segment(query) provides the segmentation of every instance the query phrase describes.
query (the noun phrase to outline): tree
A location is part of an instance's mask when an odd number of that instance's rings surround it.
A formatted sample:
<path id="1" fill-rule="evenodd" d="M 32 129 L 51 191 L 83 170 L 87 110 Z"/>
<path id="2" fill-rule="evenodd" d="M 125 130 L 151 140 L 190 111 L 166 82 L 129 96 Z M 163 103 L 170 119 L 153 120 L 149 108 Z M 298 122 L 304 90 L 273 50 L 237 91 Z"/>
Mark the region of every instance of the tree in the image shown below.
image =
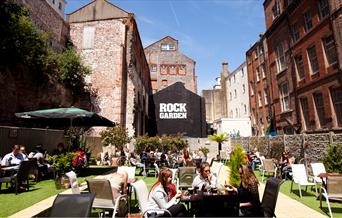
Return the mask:
<path id="1" fill-rule="evenodd" d="M 328 172 L 331 172 L 342 173 L 342 145 L 332 144 L 327 148 L 326 152 L 326 156 L 323 158 L 323 162 Z"/>
<path id="2" fill-rule="evenodd" d="M 105 146 L 111 145 L 115 146 L 118 150 L 122 151 L 125 145 L 131 141 L 131 137 L 128 136 L 128 134 L 127 129 L 123 128 L 119 126 L 114 126 L 116 127 L 109 127 L 105 130 L 101 132 L 100 133 L 102 141 L 102 142 L 104 145 Z"/>
<path id="3" fill-rule="evenodd" d="M 222 143 L 227 140 L 227 136 L 223 133 L 219 133 L 221 134 L 217 134 L 209 135 L 208 137 L 209 139 L 218 143 L 218 156 L 220 156 L 220 152 L 222 149 Z"/>
<path id="4" fill-rule="evenodd" d="M 245 164 L 245 160 L 244 155 L 245 157 L 245 152 L 242 146 L 240 145 L 236 145 L 232 150 L 229 164 L 230 170 L 230 175 L 229 180 L 231 185 L 237 187 L 240 185 L 240 175 L 239 171 L 240 165 Z"/>

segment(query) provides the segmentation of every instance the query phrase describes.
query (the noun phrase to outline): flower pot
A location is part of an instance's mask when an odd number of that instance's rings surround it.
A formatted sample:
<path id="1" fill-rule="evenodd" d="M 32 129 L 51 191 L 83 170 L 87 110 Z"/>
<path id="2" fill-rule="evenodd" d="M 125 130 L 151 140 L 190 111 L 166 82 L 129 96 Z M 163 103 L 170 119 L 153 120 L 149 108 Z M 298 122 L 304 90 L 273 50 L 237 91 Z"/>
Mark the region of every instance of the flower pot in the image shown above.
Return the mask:
<path id="1" fill-rule="evenodd" d="M 55 179 L 55 183 L 56 189 L 66 189 L 70 188 L 70 182 L 68 177 L 64 174 L 57 174 L 56 178 Z"/>

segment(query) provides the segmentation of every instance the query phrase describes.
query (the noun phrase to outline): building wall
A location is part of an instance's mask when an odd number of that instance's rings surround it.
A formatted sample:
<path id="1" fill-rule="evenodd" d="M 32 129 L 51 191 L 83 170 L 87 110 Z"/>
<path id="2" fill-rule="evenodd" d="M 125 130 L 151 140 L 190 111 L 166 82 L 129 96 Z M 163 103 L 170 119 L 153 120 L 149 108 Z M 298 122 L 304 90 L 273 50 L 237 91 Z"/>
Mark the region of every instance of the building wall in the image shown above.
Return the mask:
<path id="1" fill-rule="evenodd" d="M 58 51 L 62 51 L 65 47 L 66 43 L 68 39 L 68 24 L 64 20 L 63 16 L 62 16 L 49 4 L 47 0 L 19 0 L 19 2 L 23 4 L 28 8 L 30 12 L 30 16 L 37 27 L 44 32 L 51 33 L 50 43 L 54 50 Z M 62 13 L 64 15 L 64 8 Z"/>
<path id="2" fill-rule="evenodd" d="M 99 0 L 91 3 L 67 16 L 70 23 L 70 34 L 71 40 L 81 56 L 83 60 L 91 69 L 92 73 L 86 80 L 96 94 L 92 98 L 92 110 L 128 129 L 129 135 L 139 135 L 147 133 L 148 107 L 148 97 L 151 92 L 150 86 L 148 66 L 144 54 L 138 30 L 133 16 L 108 2 Z M 89 19 L 96 16 L 96 20 Z M 95 13 L 94 16 L 88 13 Z"/>
<path id="3" fill-rule="evenodd" d="M 145 48 L 145 53 L 147 61 L 150 67 L 150 71 L 153 94 L 154 93 L 161 90 L 166 87 L 171 85 L 177 82 L 184 82 L 186 89 L 187 89 L 197 94 L 197 80 L 195 70 L 195 61 L 180 52 L 178 40 L 174 39 L 168 36 L 152 44 Z M 168 50 L 162 50 L 162 44 L 172 44 L 174 47 L 174 49 Z M 172 71 L 171 67 L 175 67 Z M 180 69 L 185 66 L 185 69 Z M 163 66 L 166 69 L 162 69 Z"/>
<path id="4" fill-rule="evenodd" d="M 245 117 L 247 118 L 223 118 L 219 120 L 214 121 L 214 124 L 217 130 L 217 133 L 224 133 L 229 136 L 236 136 L 236 135 L 245 137 L 250 136 L 252 135 L 251 126 L 251 122 L 249 117 Z"/>
<path id="5" fill-rule="evenodd" d="M 229 75 L 225 82 L 226 82 L 227 103 L 228 113 L 228 118 L 250 118 L 249 100 L 248 81 L 248 77 L 246 63 L 244 63 L 231 73 Z"/>
<path id="6" fill-rule="evenodd" d="M 330 2 L 329 0 L 330 7 L 331 21 L 333 29 L 336 45 L 337 50 L 338 52 L 339 64 L 339 68 L 342 69 L 342 8 L 342 1 L 340 0 L 331 0 Z"/>
<path id="7" fill-rule="evenodd" d="M 64 19 L 64 13 L 65 7 L 67 3 L 65 0 L 46 0 L 55 11 Z"/>

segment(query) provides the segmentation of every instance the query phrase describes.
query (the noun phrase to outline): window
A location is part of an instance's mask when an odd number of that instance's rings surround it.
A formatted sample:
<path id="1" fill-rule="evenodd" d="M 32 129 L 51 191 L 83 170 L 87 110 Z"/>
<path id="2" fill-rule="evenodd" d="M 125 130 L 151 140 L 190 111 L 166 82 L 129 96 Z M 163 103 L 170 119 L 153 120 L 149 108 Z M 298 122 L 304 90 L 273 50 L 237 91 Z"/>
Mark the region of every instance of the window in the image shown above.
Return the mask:
<path id="1" fill-rule="evenodd" d="M 233 115 L 233 110 L 231 110 L 230 112 L 230 116 L 232 119 Z"/>
<path id="2" fill-rule="evenodd" d="M 230 100 L 232 100 L 232 93 L 230 91 Z"/>
<path id="3" fill-rule="evenodd" d="M 318 4 L 320 19 L 322 19 L 326 17 L 328 14 L 329 16 L 329 9 L 328 0 L 318 0 Z"/>
<path id="4" fill-rule="evenodd" d="M 312 27 L 312 20 L 311 13 L 308 9 L 308 11 L 304 12 L 303 17 L 304 15 L 304 26 L 305 32 L 308 32 Z"/>
<path id="5" fill-rule="evenodd" d="M 234 84 L 236 82 L 236 78 L 235 75 L 233 76 Z"/>
<path id="6" fill-rule="evenodd" d="M 242 87 L 243 89 L 243 95 L 245 92 L 245 85 L 244 83 Z"/>
<path id="7" fill-rule="evenodd" d="M 283 45 L 283 43 L 280 43 L 276 48 L 276 58 L 277 72 L 279 73 L 283 71 L 286 67 L 286 62 L 285 53 Z"/>
<path id="8" fill-rule="evenodd" d="M 169 73 L 172 74 L 172 75 L 177 74 L 177 70 L 176 65 L 170 65 L 169 68 Z"/>
<path id="9" fill-rule="evenodd" d="M 332 35 L 329 35 L 331 36 L 322 39 L 324 47 L 325 54 L 329 65 L 331 65 L 337 62 L 337 55 L 336 50 L 335 43 L 334 39 Z"/>
<path id="10" fill-rule="evenodd" d="M 272 6 L 272 10 L 273 20 L 277 18 L 280 14 L 280 6 L 278 1 L 275 1 L 275 3 L 273 7 Z"/>
<path id="11" fill-rule="evenodd" d="M 231 86 L 231 78 L 229 78 L 229 86 Z"/>
<path id="12" fill-rule="evenodd" d="M 254 94 L 253 84 L 251 82 L 250 85 L 250 91 L 252 97 Z"/>
<path id="13" fill-rule="evenodd" d="M 52 3 L 55 4 L 55 0 L 52 0 Z"/>
<path id="14" fill-rule="evenodd" d="M 293 23 L 295 24 L 291 25 L 290 29 L 291 33 L 291 36 L 293 43 L 297 41 L 298 39 L 299 41 L 300 35 L 297 23 Z"/>
<path id="15" fill-rule="evenodd" d="M 84 26 L 83 33 L 83 48 L 86 49 L 92 49 L 94 46 L 95 27 L 91 26 L 86 26 L 85 28 Z"/>
<path id="16" fill-rule="evenodd" d="M 59 2 L 58 9 L 61 10 L 62 10 L 62 4 L 63 3 Z"/>
<path id="17" fill-rule="evenodd" d="M 163 74 L 167 74 L 168 68 L 168 66 L 166 65 L 161 65 L 160 68 L 160 73 Z"/>
<path id="18" fill-rule="evenodd" d="M 257 67 L 256 70 L 256 77 L 258 83 L 260 80 L 260 74 L 259 67 Z"/>
<path id="19" fill-rule="evenodd" d="M 309 59 L 311 69 L 311 73 L 314 74 L 318 72 L 319 68 L 316 52 L 315 46 L 311 46 L 311 47 L 307 49 L 307 51 Z"/>
<path id="20" fill-rule="evenodd" d="M 308 129 L 309 119 L 309 114 L 308 99 L 305 97 L 304 97 L 300 99 L 302 111 L 303 119 L 304 123 L 306 127 L 306 129 Z"/>
<path id="21" fill-rule="evenodd" d="M 247 107 L 245 103 L 244 105 L 244 112 L 246 115 L 247 111 Z"/>
<path id="22" fill-rule="evenodd" d="M 260 90 L 258 93 L 258 106 L 261 107 L 262 105 L 262 98 Z"/>
<path id="23" fill-rule="evenodd" d="M 266 64 L 264 64 L 266 63 L 262 64 L 261 68 L 262 74 L 263 79 L 266 78 Z"/>
<path id="24" fill-rule="evenodd" d="M 326 124 L 325 119 L 325 115 L 324 104 L 323 97 L 322 93 L 316 93 L 312 96 L 314 96 L 314 100 L 317 114 L 319 119 L 320 125 L 322 127 Z"/>
<path id="25" fill-rule="evenodd" d="M 168 85 L 168 81 L 164 79 L 162 81 L 162 86 L 165 87 Z"/>
<path id="26" fill-rule="evenodd" d="M 298 76 L 299 80 L 303 80 L 305 77 L 305 72 L 302 56 L 301 54 L 300 54 L 296 56 L 295 59 L 297 71 Z"/>
<path id="27" fill-rule="evenodd" d="M 267 89 L 264 89 L 264 99 L 265 105 L 268 105 L 268 98 Z"/>
<path id="28" fill-rule="evenodd" d="M 332 100 L 336 116 L 338 125 L 341 126 L 342 126 L 342 87 L 337 87 L 339 88 L 332 88 L 330 89 L 331 95 Z"/>
<path id="29" fill-rule="evenodd" d="M 161 50 L 164 51 L 168 51 L 175 50 L 175 45 L 172 43 L 162 43 L 161 46 Z"/>
<path id="30" fill-rule="evenodd" d="M 235 111 L 236 113 L 236 117 L 238 117 L 238 109 L 236 107 Z"/>
<path id="31" fill-rule="evenodd" d="M 285 82 L 281 84 L 280 85 L 280 89 L 279 87 L 280 92 L 280 96 L 281 106 L 282 112 L 284 112 L 290 110 L 290 97 L 288 88 L 288 84 L 289 83 Z"/>
<path id="32" fill-rule="evenodd" d="M 157 71 L 157 65 L 155 64 L 151 64 L 150 67 L 150 71 L 155 72 Z"/>
<path id="33" fill-rule="evenodd" d="M 286 7 L 290 5 L 292 1 L 293 0 L 284 0 L 284 7 Z"/>
<path id="34" fill-rule="evenodd" d="M 182 75 L 185 75 L 186 73 L 186 65 L 179 65 L 179 69 L 178 73 Z"/>
<path id="35" fill-rule="evenodd" d="M 242 77 L 241 75 L 242 79 L 244 76 L 244 68 L 241 69 L 241 73 Z"/>
<path id="36" fill-rule="evenodd" d="M 234 93 L 234 97 L 237 98 L 237 90 L 235 88 Z"/>

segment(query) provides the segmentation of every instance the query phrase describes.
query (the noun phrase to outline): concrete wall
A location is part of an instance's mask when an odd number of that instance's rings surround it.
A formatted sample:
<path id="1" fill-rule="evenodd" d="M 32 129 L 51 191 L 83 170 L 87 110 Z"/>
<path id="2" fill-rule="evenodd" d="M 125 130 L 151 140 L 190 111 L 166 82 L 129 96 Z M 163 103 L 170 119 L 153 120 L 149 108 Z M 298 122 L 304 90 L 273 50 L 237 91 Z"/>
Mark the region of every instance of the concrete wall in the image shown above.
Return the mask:
<path id="1" fill-rule="evenodd" d="M 236 135 L 239 131 L 239 135 L 244 137 L 253 135 L 252 134 L 251 129 L 251 122 L 249 118 L 223 118 L 216 121 L 214 121 L 214 128 L 216 128 L 218 134 L 219 133 L 225 133 L 228 135 Z"/>

